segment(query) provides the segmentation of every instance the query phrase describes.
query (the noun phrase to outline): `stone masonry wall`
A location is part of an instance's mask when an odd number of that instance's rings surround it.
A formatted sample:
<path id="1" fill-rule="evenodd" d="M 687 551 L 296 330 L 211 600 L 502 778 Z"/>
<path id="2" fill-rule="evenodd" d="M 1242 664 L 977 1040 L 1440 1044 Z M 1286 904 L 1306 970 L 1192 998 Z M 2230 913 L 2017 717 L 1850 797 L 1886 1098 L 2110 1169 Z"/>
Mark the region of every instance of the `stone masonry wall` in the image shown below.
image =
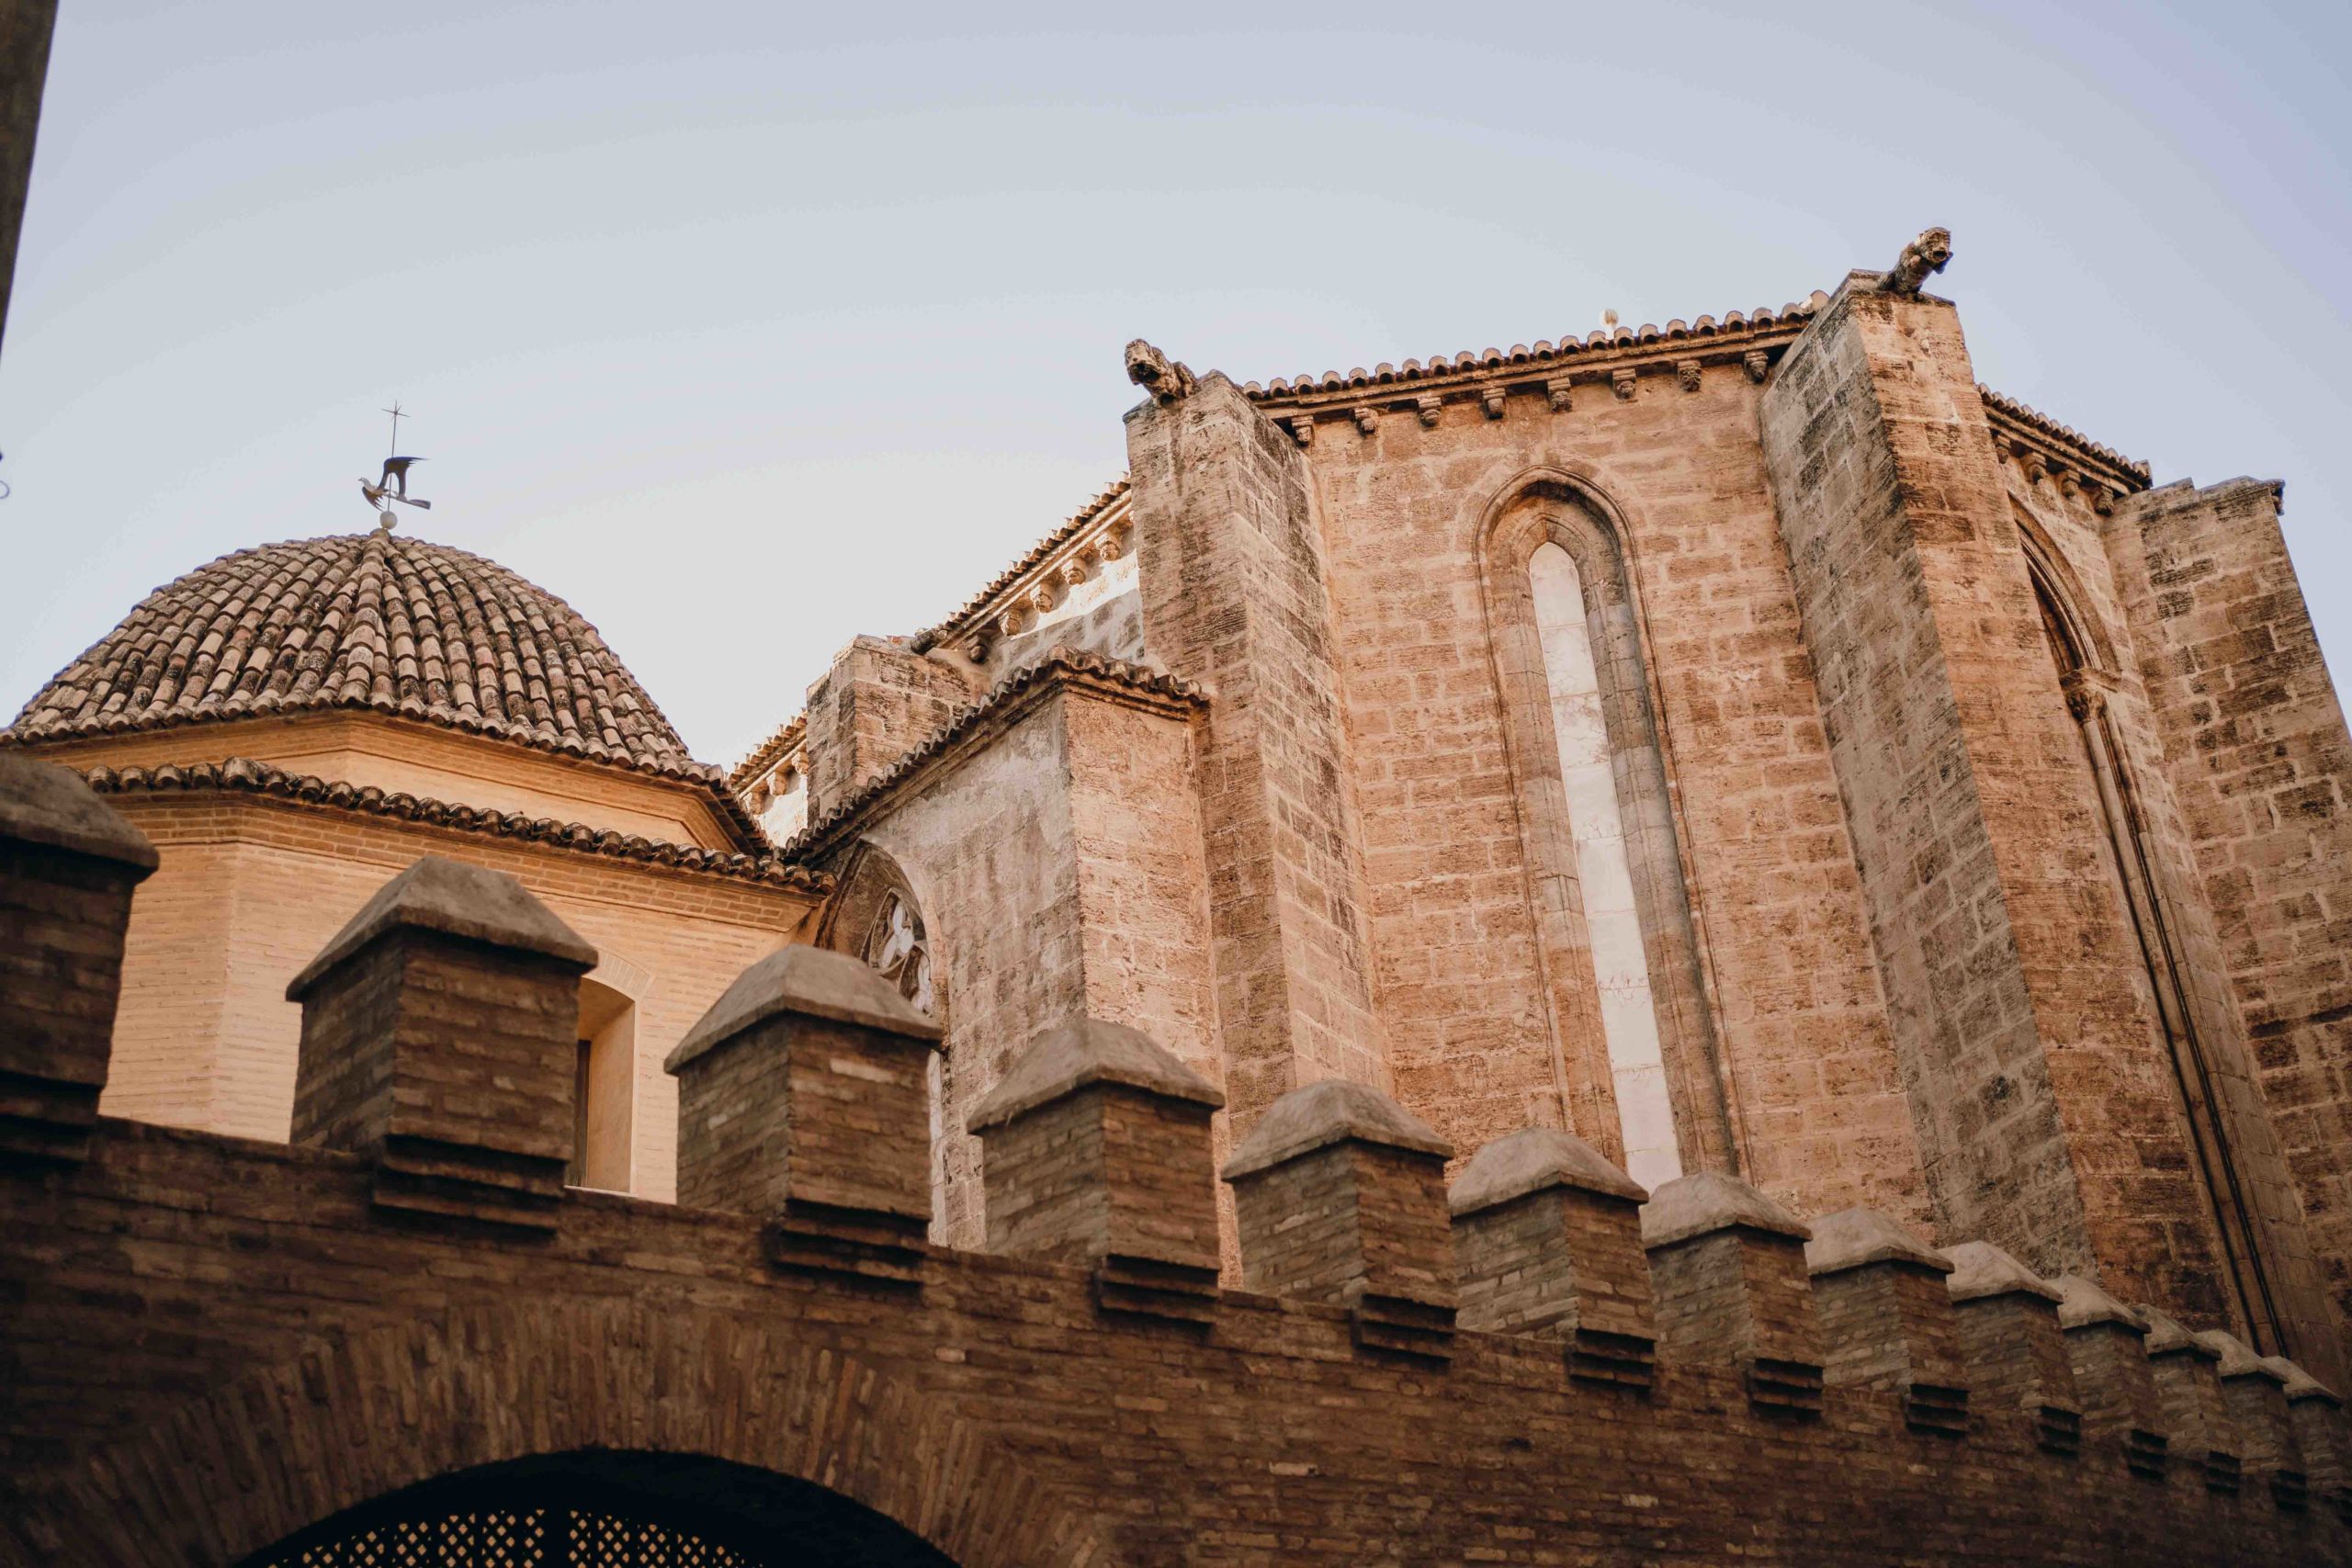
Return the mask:
<path id="1" fill-rule="evenodd" d="M 2278 525 L 2278 487 L 2241 479 L 2201 490 L 2180 483 L 2132 498 L 2116 509 L 2107 530 L 2117 581 L 2134 617 L 2139 668 L 2161 738 L 2161 768 L 2178 801 L 2199 883 L 2217 924 L 2230 996 L 2248 1037 L 2264 1099 L 2290 1166 L 2338 1320 L 2352 1316 L 2352 947 L 2347 946 L 2346 885 L 2352 873 L 2352 819 L 2346 798 L 2352 745 Z"/>
<path id="2" fill-rule="evenodd" d="M 1332 1076 L 1385 1086 L 1389 1068 L 1374 1004 L 1364 896 L 1363 839 L 1358 827 L 1324 552 L 1304 462 L 1288 436 L 1257 412 L 1226 378 L 1211 375 L 1189 396 L 1165 408 L 1148 401 L 1128 414 L 1128 436 L 1146 641 L 1161 667 L 1210 687 L 1215 696 L 1200 743 L 1199 788 L 1210 890 L 1215 974 L 1231 1118 L 1244 1133 L 1265 1106 L 1295 1086 Z"/>
<path id="3" fill-rule="evenodd" d="M 806 741 L 808 820 L 813 822 L 888 769 L 891 764 L 943 730 L 956 712 L 978 697 L 977 681 L 948 663 L 917 653 L 902 643 L 861 635 L 839 654 L 827 672 L 808 689 Z"/>
<path id="4" fill-rule="evenodd" d="M 1777 369 L 1763 409 L 1767 449 L 1848 803 L 1941 1226 L 1999 1240 L 2049 1273 L 2098 1261 L 2130 1287 L 2202 1316 L 2245 1323 L 2221 1248 L 2211 1192 L 2179 1154 L 2190 1146 L 2186 1111 L 2109 854 L 2102 812 L 2047 653 L 2010 506 L 1953 311 L 1939 300 L 1902 300 L 1849 282 Z M 2283 1273 L 2299 1247 L 2290 1236 L 2268 1249 Z"/>
<path id="5" fill-rule="evenodd" d="M 855 839 L 887 853 L 910 886 L 931 933 L 948 1032 L 940 1118 L 944 1167 L 943 1240 L 977 1247 L 986 1236 L 978 1143 L 963 1131 L 966 1116 L 1038 1031 L 1084 1014 L 1141 1029 L 1214 1083 L 1224 1077 L 1209 974 L 1208 898 L 1189 722 L 1182 712 L 1154 711 L 1108 695 L 1059 688 L 1005 715 L 933 769 L 891 793 Z M 830 852 L 845 863 L 850 845 Z"/>
<path id="6" fill-rule="evenodd" d="M 1668 362 L 1647 366 L 1621 398 L 1606 380 L 1580 382 L 1563 410 L 1539 386 L 1512 384 L 1493 418 L 1476 398 L 1446 402 L 1428 425 L 1408 411 L 1383 410 L 1369 433 L 1348 422 L 1320 421 L 1307 453 L 1329 553 L 1335 637 L 1363 816 L 1380 1007 L 1400 1100 L 1464 1150 L 1522 1124 L 1563 1125 L 1611 1149 L 1616 1127 L 1580 1125 L 1560 1105 L 1553 1053 L 1598 1050 L 1591 1028 L 1545 995 L 1574 976 L 1547 976 L 1528 868 L 1535 833 L 1533 769 L 1557 768 L 1545 706 L 1531 705 L 1546 741 L 1512 756 L 1484 572 L 1523 571 L 1524 562 L 1487 559 L 1491 525 L 1530 481 L 1562 475 L 1603 498 L 1618 528 L 1657 701 L 1658 727 L 1718 1044 L 1728 1066 L 1743 1176 L 1812 1212 L 1866 1202 L 1925 1224 L 1928 1204 L 1829 751 L 1757 437 L 1758 387 L 1736 363 L 1705 366 L 1687 387 Z"/>

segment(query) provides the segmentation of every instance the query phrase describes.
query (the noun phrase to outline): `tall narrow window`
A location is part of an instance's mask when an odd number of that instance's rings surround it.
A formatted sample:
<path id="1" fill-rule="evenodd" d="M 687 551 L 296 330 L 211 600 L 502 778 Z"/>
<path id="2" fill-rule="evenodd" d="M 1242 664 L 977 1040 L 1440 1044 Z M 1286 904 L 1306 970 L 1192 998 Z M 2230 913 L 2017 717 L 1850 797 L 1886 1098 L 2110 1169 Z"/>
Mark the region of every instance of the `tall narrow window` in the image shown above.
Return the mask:
<path id="1" fill-rule="evenodd" d="M 1602 688 L 1587 614 L 1585 587 L 1576 560 L 1557 544 L 1547 541 L 1535 549 L 1528 564 L 1562 783 L 1565 790 L 1600 1013 L 1629 1175 L 1651 1188 L 1683 1173 L 1645 937 L 1618 793 L 1618 762 L 1611 742 Z"/>
<path id="2" fill-rule="evenodd" d="M 582 978 L 580 987 L 578 1054 L 575 1059 L 574 1154 L 566 1179 L 569 1184 L 621 1192 L 630 1189 L 634 1086 L 636 1070 L 635 1005 L 628 996 L 593 978 Z"/>

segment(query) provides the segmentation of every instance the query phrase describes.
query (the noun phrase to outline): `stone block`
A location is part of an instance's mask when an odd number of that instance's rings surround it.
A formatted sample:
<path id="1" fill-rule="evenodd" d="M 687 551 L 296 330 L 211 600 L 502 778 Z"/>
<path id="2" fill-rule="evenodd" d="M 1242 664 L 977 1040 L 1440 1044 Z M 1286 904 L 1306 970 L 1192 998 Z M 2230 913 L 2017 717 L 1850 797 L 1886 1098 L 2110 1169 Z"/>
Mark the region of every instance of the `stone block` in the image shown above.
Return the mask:
<path id="1" fill-rule="evenodd" d="M 1088 1265 L 1096 1270 L 1097 1300 L 1107 1308 L 1205 1321 L 1215 1303 L 1219 1247 L 1210 1122 L 1224 1101 L 1223 1093 L 1136 1029 L 1082 1018 L 1036 1036 L 967 1120 L 967 1130 L 982 1138 L 985 1202 L 989 1250 Z"/>
<path id="2" fill-rule="evenodd" d="M 2276 1359 L 2261 1357 L 2236 1337 L 2222 1330 L 2200 1332 L 2196 1337 L 2217 1354 L 2216 1367 L 2224 1404 L 2239 1437 L 2241 1459 L 2252 1479 L 2266 1481 L 2274 1503 L 2284 1509 L 2301 1509 L 2308 1505 L 2309 1484 L 2291 1418 L 2286 1390 L 2287 1375 Z"/>
<path id="3" fill-rule="evenodd" d="M 2142 1303 L 2135 1309 L 2148 1326 L 2146 1352 L 2173 1450 L 2199 1464 L 2208 1491 L 2233 1495 L 2239 1491 L 2242 1478 L 2241 1441 L 2225 1404 L 2218 1372 L 2219 1352 L 2160 1310 Z"/>
<path id="4" fill-rule="evenodd" d="M 1811 1418 L 1820 1414 L 1824 1366 L 1821 1338 L 1804 1253 L 1809 1228 L 1757 1189 L 1720 1172 L 1701 1172 L 1661 1184 L 1642 1210 L 1643 1236 L 1655 1290 L 1660 1342 L 1669 1355 L 1690 1361 L 1727 1361 L 1743 1371 L 1752 1403 L 1764 1412 Z"/>
<path id="5" fill-rule="evenodd" d="M 290 982 L 285 995 L 302 1008 L 291 1141 L 364 1154 L 376 1162 L 375 1202 L 389 1208 L 534 1228 L 552 1228 L 572 1146 L 579 977 L 596 964 L 596 953 L 510 876 L 436 856 L 425 856 L 387 883 Z"/>
<path id="6" fill-rule="evenodd" d="M 1953 1268 L 1946 1281 L 1960 1327 L 1963 1359 L 1981 1410 L 2020 1409 L 2031 1424 L 2036 1441 L 2046 1450 L 2073 1456 L 2081 1450 L 2082 1416 L 2058 1312 L 2062 1293 L 1999 1247 L 1984 1242 L 1967 1242 L 1944 1252 Z"/>
<path id="7" fill-rule="evenodd" d="M 1640 1211 L 1646 1190 L 1580 1138 L 1553 1129 L 1526 1129 L 1485 1145 L 1466 1164 L 1448 1191 L 1460 1298 L 1459 1324 L 1465 1328 L 1560 1339 L 1572 1378 L 1647 1391 L 1654 1381 L 1656 1323 L 1647 1258 L 1642 1246 Z"/>
<path id="8" fill-rule="evenodd" d="M 155 869 L 159 860 L 150 842 L 68 770 L 12 752 L 0 752 L 0 1164 L 41 1166 L 83 1158 L 107 1078 L 133 888 Z"/>
<path id="9" fill-rule="evenodd" d="M 1890 1389 L 1903 1397 L 1906 1424 L 1916 1430 L 1957 1437 L 1966 1433 L 1968 1394 L 1954 1311 L 1944 1281 L 1952 1265 L 1893 1219 L 1874 1210 L 1856 1206 L 1815 1220 L 1804 1254 L 1822 1335 L 1825 1384 Z"/>
<path id="10" fill-rule="evenodd" d="M 1234 1190 L 1245 1282 L 1253 1291 L 1346 1305 L 1353 1312 L 1357 1342 L 1369 1348 L 1435 1359 L 1450 1358 L 1456 1310 L 1455 1270 L 1443 1176 L 1451 1147 L 1423 1122 L 1370 1087 L 1344 1079 L 1323 1079 L 1276 1100 L 1229 1159 L 1222 1175 Z"/>
<path id="11" fill-rule="evenodd" d="M 664 1069 L 679 1079 L 679 1201 L 766 1216 L 771 1261 L 790 1269 L 846 1274 L 888 1283 L 916 1283 L 932 1211 L 930 1156 L 930 1069 L 943 1030 L 917 1010 L 874 968 L 846 954 L 793 944 L 750 965 L 671 1052 Z"/>
<path id="12" fill-rule="evenodd" d="M 2147 1323 L 2090 1280 L 2068 1273 L 2049 1281 L 2060 1292 L 2059 1322 L 2080 1405 L 2085 1439 L 2095 1446 L 2117 1448 L 2132 1474 L 2160 1481 L 2166 1473 L 2168 1448 L 2161 1401 L 2146 1350 Z"/>

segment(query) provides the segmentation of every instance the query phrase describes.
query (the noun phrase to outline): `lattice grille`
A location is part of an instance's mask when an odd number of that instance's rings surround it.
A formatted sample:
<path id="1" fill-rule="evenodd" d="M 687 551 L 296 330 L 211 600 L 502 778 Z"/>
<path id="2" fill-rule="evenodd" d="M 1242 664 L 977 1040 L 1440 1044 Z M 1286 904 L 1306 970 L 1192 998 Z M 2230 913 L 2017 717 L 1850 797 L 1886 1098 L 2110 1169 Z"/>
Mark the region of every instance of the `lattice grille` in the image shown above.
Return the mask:
<path id="1" fill-rule="evenodd" d="M 433 1518 L 397 1521 L 361 1529 L 335 1542 L 305 1547 L 277 1560 L 271 1568 L 761 1568 L 757 1562 L 731 1550 L 672 1528 L 590 1511 L 534 1509 L 521 1511 L 471 1510 Z"/>

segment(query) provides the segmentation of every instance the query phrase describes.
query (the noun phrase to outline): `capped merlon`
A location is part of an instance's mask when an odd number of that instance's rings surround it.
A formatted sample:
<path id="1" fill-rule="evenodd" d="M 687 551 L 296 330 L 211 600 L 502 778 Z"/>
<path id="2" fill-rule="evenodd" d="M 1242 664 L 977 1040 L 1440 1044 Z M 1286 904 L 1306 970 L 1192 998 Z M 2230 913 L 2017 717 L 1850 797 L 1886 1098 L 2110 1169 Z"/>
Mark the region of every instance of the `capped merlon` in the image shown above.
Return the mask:
<path id="1" fill-rule="evenodd" d="M 1946 1250 L 1943 1255 L 1953 1266 L 1946 1282 L 1954 1302 L 1965 1302 L 2013 1294 L 2035 1295 L 2056 1304 L 2064 1299 L 2062 1292 L 2027 1268 L 2007 1252 L 1990 1243 L 1972 1240 Z"/>
<path id="2" fill-rule="evenodd" d="M 1541 1190 L 1566 1188 L 1640 1203 L 1648 1200 L 1648 1191 L 1582 1138 L 1556 1129 L 1530 1128 L 1490 1142 L 1474 1154 L 1449 1188 L 1449 1210 L 1456 1217 L 1480 1213 Z"/>
<path id="3" fill-rule="evenodd" d="M 1909 1230 L 1882 1212 L 1864 1207 L 1853 1207 L 1815 1219 L 1810 1224 L 1811 1237 L 1804 1249 L 1808 1274 L 1817 1278 L 1883 1262 L 1914 1265 L 1939 1274 L 1950 1275 L 1955 1267 L 1949 1259 L 1917 1239 Z"/>
<path id="4" fill-rule="evenodd" d="M 2147 1326 L 2146 1351 L 2151 1357 L 2184 1353 L 2201 1360 L 2219 1361 L 2220 1352 L 2160 1309 L 2143 1303 L 2134 1309 Z"/>
<path id="5" fill-rule="evenodd" d="M 2136 1311 L 2110 1295 L 2094 1281 L 2072 1273 L 2055 1277 L 2048 1282 L 2059 1292 L 2059 1320 L 2063 1329 L 2074 1330 L 2103 1324 L 2114 1324 L 2135 1335 L 2146 1336 L 2151 1328 L 2147 1321 Z"/>
<path id="6" fill-rule="evenodd" d="M 1653 1251 L 1681 1242 L 1728 1229 L 1742 1229 L 1789 1237 L 1800 1242 L 1809 1241 L 1813 1233 L 1805 1224 L 1758 1190 L 1717 1171 L 1701 1171 L 1665 1182 L 1653 1192 L 1642 1210 L 1642 1235 L 1645 1247 Z"/>
<path id="7" fill-rule="evenodd" d="M 1217 1110 L 1227 1104 L 1223 1092 L 1137 1029 L 1101 1020 L 1083 1017 L 1042 1034 L 1022 1052 L 1002 1079 L 977 1104 L 967 1122 L 967 1131 L 977 1134 L 1005 1124 L 1029 1111 L 1097 1085 L 1118 1086 Z"/>
<path id="8" fill-rule="evenodd" d="M 2222 1330 L 2207 1330 L 2195 1333 L 2195 1339 L 2212 1352 L 2217 1362 L 2219 1374 L 2225 1379 L 2253 1376 L 2265 1378 L 2283 1386 L 2287 1380 L 2284 1373 L 2235 1336 Z"/>
<path id="9" fill-rule="evenodd" d="M 0 750 L 0 839 L 39 845 L 133 867 L 143 875 L 159 866 L 157 852 L 142 833 L 99 797 L 80 775 L 68 769 L 11 751 Z"/>
<path id="10" fill-rule="evenodd" d="M 915 1010 L 880 973 L 854 956 L 794 943 L 748 966 L 668 1055 L 663 1068 L 672 1075 L 719 1044 L 775 1017 L 789 1013 L 806 1015 L 937 1043 L 944 1036 L 942 1025 Z"/>
<path id="11" fill-rule="evenodd" d="M 1328 1077 L 1279 1099 L 1227 1161 L 1222 1175 L 1230 1183 L 1324 1147 L 1351 1141 L 1450 1158 L 1453 1146 L 1427 1123 L 1371 1087 L 1348 1079 Z"/>
<path id="12" fill-rule="evenodd" d="M 387 883 L 289 983 L 285 993 L 288 1001 L 300 1001 L 322 976 L 375 942 L 398 929 L 421 930 L 482 945 L 537 954 L 585 971 L 597 965 L 598 953 L 511 875 L 436 855 L 425 855 Z"/>

